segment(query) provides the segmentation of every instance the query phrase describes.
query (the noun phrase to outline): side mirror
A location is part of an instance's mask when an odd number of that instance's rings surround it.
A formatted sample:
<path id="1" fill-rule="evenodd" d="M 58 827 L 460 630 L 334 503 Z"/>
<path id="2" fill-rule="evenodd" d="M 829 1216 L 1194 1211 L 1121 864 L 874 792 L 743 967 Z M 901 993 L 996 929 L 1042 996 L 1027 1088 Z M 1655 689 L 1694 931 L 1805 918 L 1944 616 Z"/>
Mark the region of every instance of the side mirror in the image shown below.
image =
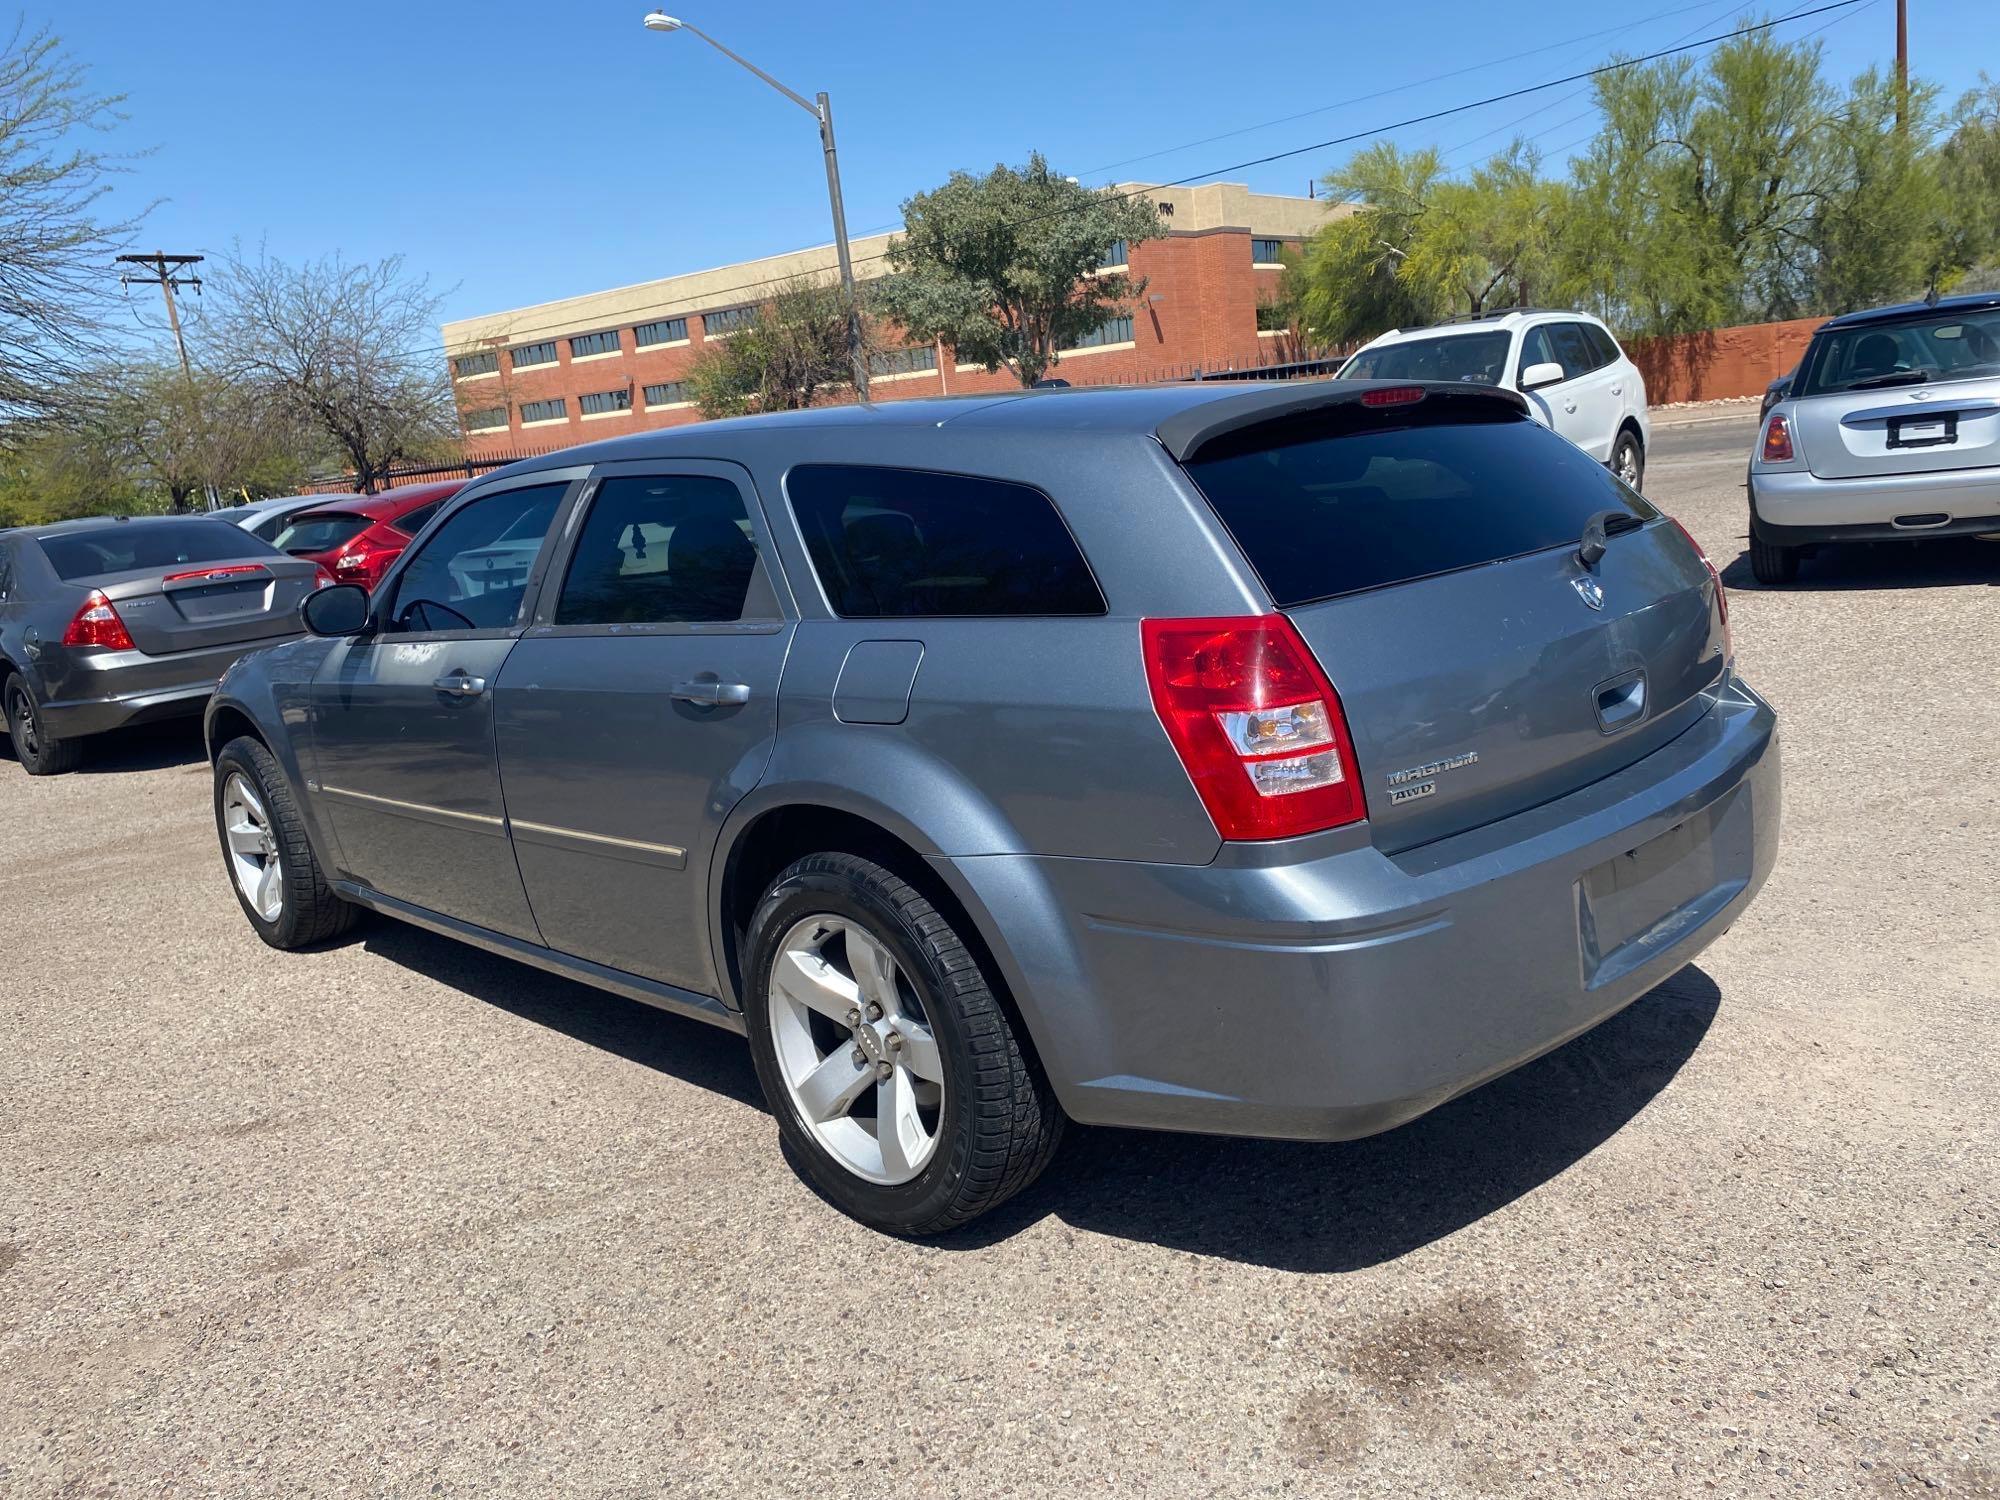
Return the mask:
<path id="1" fill-rule="evenodd" d="M 359 635 L 367 630 L 370 617 L 370 593 L 359 584 L 337 584 L 319 589 L 307 596 L 300 606 L 300 619 L 307 632 L 320 637 L 343 637 Z"/>
<path id="2" fill-rule="evenodd" d="M 1527 367 L 1520 373 L 1519 388 L 1524 392 L 1561 382 L 1565 378 L 1563 368 L 1558 362 L 1544 361 Z"/>

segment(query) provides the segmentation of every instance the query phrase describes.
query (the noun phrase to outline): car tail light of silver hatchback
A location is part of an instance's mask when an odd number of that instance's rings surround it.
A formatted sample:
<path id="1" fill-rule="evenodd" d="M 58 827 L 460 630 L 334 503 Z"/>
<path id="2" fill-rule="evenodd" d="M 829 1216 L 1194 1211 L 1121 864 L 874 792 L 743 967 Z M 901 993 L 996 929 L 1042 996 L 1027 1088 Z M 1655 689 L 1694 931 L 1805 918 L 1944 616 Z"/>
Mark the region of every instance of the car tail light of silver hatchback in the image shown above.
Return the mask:
<path id="1" fill-rule="evenodd" d="M 1795 453 L 1787 418 L 1782 412 L 1769 418 L 1763 439 L 1761 452 L 1762 460 L 1767 463 L 1781 463 L 1794 461 Z"/>
<path id="2" fill-rule="evenodd" d="M 1229 841 L 1286 838 L 1362 820 L 1367 814 L 1348 726 L 1335 691 L 1288 617 L 1274 616 L 1144 620 L 1141 635 L 1154 708 L 1220 835 Z"/>

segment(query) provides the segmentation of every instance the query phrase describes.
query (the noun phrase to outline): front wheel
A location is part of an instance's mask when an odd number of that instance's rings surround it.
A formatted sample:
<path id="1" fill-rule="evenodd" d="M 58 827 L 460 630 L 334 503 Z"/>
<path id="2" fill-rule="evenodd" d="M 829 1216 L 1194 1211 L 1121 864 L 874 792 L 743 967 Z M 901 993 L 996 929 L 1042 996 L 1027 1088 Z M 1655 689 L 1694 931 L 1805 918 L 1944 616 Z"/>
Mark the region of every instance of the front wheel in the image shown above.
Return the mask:
<path id="1" fill-rule="evenodd" d="M 82 760 L 82 743 L 74 739 L 59 739 L 48 734 L 26 680 L 20 674 L 10 674 L 0 689 L 0 707 L 4 707 L 8 732 L 14 752 L 22 767 L 29 775 L 42 776 L 64 774 L 74 769 Z"/>
<path id="2" fill-rule="evenodd" d="M 312 849 L 284 772 L 265 745 L 246 735 L 231 741 L 217 757 L 214 768 L 214 810 L 223 856 L 240 906 L 261 939 L 271 946 L 285 950 L 303 948 L 347 932 L 358 918 L 360 909 L 335 896 Z"/>
<path id="3" fill-rule="evenodd" d="M 1614 446 L 1610 467 L 1619 479 L 1635 492 L 1642 491 L 1645 462 L 1643 448 L 1636 433 L 1628 428 L 1620 431 Z"/>
<path id="4" fill-rule="evenodd" d="M 765 894 L 749 924 L 745 1009 L 755 1065 L 786 1145 L 809 1179 L 836 1207 L 869 1226 L 904 1236 L 940 1233 L 981 1215 L 1029 1184 L 1045 1168 L 1060 1137 L 1063 1116 L 962 934 L 921 893 L 890 870 L 853 854 L 824 853 L 803 857 L 784 870 Z"/>

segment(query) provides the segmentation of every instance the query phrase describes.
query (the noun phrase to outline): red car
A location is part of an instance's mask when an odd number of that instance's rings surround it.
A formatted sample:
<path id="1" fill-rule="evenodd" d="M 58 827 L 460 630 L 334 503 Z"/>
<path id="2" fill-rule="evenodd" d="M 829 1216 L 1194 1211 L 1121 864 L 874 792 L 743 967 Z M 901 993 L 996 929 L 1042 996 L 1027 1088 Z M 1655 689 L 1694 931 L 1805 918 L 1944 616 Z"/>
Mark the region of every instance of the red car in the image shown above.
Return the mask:
<path id="1" fill-rule="evenodd" d="M 395 488 L 372 495 L 330 497 L 330 504 L 297 513 L 272 541 L 280 551 L 320 563 L 338 583 L 357 583 L 371 588 L 439 507 L 470 482 L 456 479 Z"/>

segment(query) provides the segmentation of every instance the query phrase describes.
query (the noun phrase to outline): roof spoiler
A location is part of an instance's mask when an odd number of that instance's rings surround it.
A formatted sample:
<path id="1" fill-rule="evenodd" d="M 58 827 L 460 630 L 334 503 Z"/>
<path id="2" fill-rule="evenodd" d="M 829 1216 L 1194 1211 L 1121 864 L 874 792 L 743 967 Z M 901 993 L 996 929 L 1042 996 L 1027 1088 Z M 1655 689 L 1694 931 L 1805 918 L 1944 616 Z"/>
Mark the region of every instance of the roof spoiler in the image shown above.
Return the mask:
<path id="1" fill-rule="evenodd" d="M 1426 403 L 1436 400 L 1496 405 L 1525 416 L 1530 408 L 1522 395 L 1504 388 L 1459 382 L 1372 380 L 1333 380 L 1264 386 L 1190 407 L 1161 422 L 1154 432 L 1160 442 L 1178 462 L 1188 462 L 1200 448 L 1219 437 L 1265 422 L 1340 406 L 1362 406 L 1367 392 L 1418 389 Z"/>

